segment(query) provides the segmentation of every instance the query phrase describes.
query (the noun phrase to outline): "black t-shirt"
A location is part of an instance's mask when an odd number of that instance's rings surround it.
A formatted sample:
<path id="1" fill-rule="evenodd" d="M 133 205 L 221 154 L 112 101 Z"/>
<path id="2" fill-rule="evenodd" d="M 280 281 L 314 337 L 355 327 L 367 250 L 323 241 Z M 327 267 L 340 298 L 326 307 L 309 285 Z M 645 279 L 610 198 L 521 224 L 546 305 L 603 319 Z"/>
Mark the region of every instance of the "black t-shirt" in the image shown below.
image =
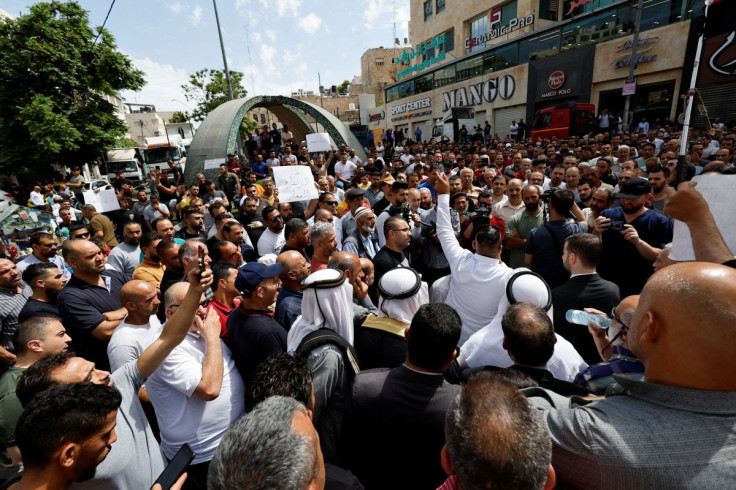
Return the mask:
<path id="1" fill-rule="evenodd" d="M 38 317 L 42 317 L 61 318 L 58 308 L 55 304 L 41 301 L 31 298 L 29 298 L 18 315 L 18 322 L 21 323 L 29 318 Z"/>
<path id="2" fill-rule="evenodd" d="M 170 193 L 163 189 L 159 188 L 158 190 L 160 201 L 167 205 L 171 199 L 177 198 L 177 192 Z M 176 185 L 175 181 L 171 180 L 172 179 L 165 177 L 161 177 L 160 183 L 168 188 L 175 187 Z"/>
<path id="3" fill-rule="evenodd" d="M 281 132 L 278 130 L 272 130 L 270 133 L 273 145 L 281 145 L 282 141 Z"/>
<path id="4" fill-rule="evenodd" d="M 167 173 L 167 174 L 174 182 L 183 183 L 183 173 L 181 168 L 177 165 L 175 165 L 172 169 L 171 167 Z"/>

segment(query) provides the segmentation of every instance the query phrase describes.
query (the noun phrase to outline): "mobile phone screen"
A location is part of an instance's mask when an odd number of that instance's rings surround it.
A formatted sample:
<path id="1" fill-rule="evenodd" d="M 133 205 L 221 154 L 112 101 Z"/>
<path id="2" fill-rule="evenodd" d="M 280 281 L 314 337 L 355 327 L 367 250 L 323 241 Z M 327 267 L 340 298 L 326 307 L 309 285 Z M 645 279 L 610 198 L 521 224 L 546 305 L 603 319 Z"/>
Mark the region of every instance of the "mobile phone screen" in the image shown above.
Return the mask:
<path id="1" fill-rule="evenodd" d="M 169 490 L 173 485 L 185 471 L 188 466 L 194 458 L 195 454 L 191 447 L 187 444 L 184 444 L 154 483 L 159 483 L 163 490 Z"/>

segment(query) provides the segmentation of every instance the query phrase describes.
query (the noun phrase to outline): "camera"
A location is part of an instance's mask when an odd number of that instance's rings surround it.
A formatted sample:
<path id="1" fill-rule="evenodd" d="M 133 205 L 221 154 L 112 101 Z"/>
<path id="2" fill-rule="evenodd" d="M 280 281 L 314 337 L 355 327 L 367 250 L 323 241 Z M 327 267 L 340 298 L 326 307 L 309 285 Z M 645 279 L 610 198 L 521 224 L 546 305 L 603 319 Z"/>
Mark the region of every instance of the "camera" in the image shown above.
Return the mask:
<path id="1" fill-rule="evenodd" d="M 406 203 L 402 203 L 400 207 L 391 206 L 388 210 L 389 216 L 401 216 L 408 223 L 410 223 L 411 217 L 411 211 L 408 203 L 404 202 Z"/>
<path id="2" fill-rule="evenodd" d="M 491 212 L 485 204 L 481 204 L 476 208 L 475 212 L 475 216 L 473 219 L 473 226 L 476 228 L 480 226 L 489 225 Z"/>
<path id="3" fill-rule="evenodd" d="M 611 220 L 611 224 L 609 229 L 615 231 L 619 231 L 623 230 L 624 226 L 625 223 L 621 221 L 617 221 Z"/>
<path id="4" fill-rule="evenodd" d="M 541 194 L 540 196 L 540 200 L 545 203 L 547 203 L 550 201 L 552 194 L 557 190 L 555 189 L 549 189 Z"/>

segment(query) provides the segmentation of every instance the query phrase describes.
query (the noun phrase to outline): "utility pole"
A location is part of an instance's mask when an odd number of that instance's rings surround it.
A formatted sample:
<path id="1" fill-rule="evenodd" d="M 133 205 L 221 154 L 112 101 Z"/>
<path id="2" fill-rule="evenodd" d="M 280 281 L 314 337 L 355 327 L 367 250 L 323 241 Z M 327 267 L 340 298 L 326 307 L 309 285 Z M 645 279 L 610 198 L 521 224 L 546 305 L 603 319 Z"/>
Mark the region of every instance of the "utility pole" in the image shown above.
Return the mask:
<path id="1" fill-rule="evenodd" d="M 226 56 L 222 34 L 220 24 L 216 1 L 217 0 L 213 0 L 213 3 L 218 31 L 220 44 L 221 48 L 224 66 L 225 75 L 229 94 L 229 99 L 233 101 L 234 97 L 228 66 L 227 63 Z"/>
<path id="2" fill-rule="evenodd" d="M 318 79 L 320 95 L 320 99 L 321 107 L 324 108 L 323 99 L 323 87 L 321 83 L 321 77 L 319 71 L 318 74 Z"/>
<path id="3" fill-rule="evenodd" d="M 627 80 L 630 83 L 634 81 L 634 73 L 638 58 L 637 51 L 638 46 L 641 20 L 641 15 L 643 8 L 643 0 L 638 0 L 636 7 L 635 20 L 635 28 L 631 51 L 631 57 L 629 67 L 629 72 Z M 629 132 L 629 127 L 631 95 L 627 95 L 625 99 L 622 128 L 625 131 Z"/>

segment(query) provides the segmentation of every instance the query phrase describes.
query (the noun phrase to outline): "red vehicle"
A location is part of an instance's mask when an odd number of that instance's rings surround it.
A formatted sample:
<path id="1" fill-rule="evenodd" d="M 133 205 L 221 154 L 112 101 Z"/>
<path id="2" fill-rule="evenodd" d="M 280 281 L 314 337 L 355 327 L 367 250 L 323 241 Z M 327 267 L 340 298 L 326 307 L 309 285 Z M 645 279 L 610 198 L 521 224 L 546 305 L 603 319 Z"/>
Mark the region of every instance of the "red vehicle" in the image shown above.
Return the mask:
<path id="1" fill-rule="evenodd" d="M 556 137 L 559 139 L 565 139 L 571 136 L 581 136 L 585 134 L 585 130 L 586 124 L 591 117 L 595 117 L 595 105 L 587 103 L 569 102 L 542 109 L 535 114 L 531 129 L 530 137 L 535 140 L 538 138 L 549 138 Z"/>

